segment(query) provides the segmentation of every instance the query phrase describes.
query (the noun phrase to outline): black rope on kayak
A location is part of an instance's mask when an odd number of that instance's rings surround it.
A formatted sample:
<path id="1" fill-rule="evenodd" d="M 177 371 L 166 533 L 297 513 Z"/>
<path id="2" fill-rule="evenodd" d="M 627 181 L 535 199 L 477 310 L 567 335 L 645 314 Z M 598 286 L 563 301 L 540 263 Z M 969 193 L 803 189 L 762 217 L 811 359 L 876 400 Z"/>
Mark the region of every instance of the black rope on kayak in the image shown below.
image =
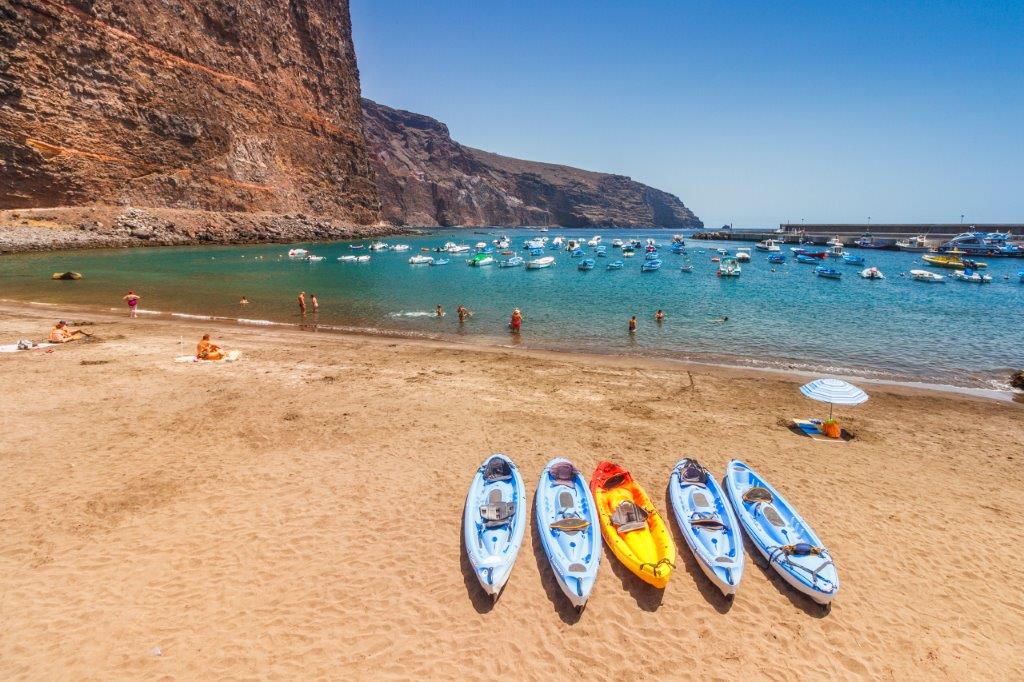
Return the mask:
<path id="1" fill-rule="evenodd" d="M 666 564 L 672 569 L 676 568 L 674 564 L 666 558 L 664 558 L 655 563 L 645 562 L 640 564 L 639 569 L 643 570 L 645 566 L 650 566 L 653 574 L 656 576 L 660 576 L 659 570 L 662 565 Z"/>
<path id="2" fill-rule="evenodd" d="M 776 561 L 780 564 L 784 563 L 809 575 L 813 584 L 817 586 L 819 580 L 829 585 L 828 592 L 835 590 L 835 583 L 828 579 L 819 575 L 820 571 L 834 563 L 824 547 L 812 547 L 808 545 L 801 547 L 799 552 L 795 552 L 797 545 L 788 545 L 773 547 L 769 553 L 769 562 Z M 789 560 L 789 555 L 796 553 L 802 556 L 814 555 L 822 557 L 826 560 L 816 568 L 812 570 Z"/>

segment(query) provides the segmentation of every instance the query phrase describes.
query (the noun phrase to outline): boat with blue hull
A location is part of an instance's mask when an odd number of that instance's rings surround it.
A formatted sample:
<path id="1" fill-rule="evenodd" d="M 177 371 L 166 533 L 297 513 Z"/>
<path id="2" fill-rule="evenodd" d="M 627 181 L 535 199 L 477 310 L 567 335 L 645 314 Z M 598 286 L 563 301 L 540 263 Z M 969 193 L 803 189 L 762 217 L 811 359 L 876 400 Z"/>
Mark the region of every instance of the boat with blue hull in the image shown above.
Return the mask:
<path id="1" fill-rule="evenodd" d="M 535 519 L 542 546 L 559 586 L 574 607 L 581 611 L 585 605 L 596 580 L 601 558 L 601 538 L 595 502 L 586 480 L 567 458 L 555 458 L 548 462 L 540 477 L 535 495 Z"/>
<path id="2" fill-rule="evenodd" d="M 498 263 L 499 267 L 504 268 L 510 268 L 522 266 L 524 265 L 525 261 L 523 257 L 516 255 L 503 260 Z"/>
<path id="3" fill-rule="evenodd" d="M 617 259 L 607 264 L 606 270 L 621 270 L 624 266 L 624 262 Z"/>
<path id="4" fill-rule="evenodd" d="M 731 460 L 727 467 L 726 489 L 738 519 L 753 544 L 772 567 L 787 583 L 820 604 L 827 605 L 833 600 L 838 592 L 840 584 L 837 570 L 827 549 L 808 524 L 785 499 L 764 479 L 741 460 Z"/>
<path id="5" fill-rule="evenodd" d="M 483 590 L 495 600 L 508 580 L 520 549 L 526 525 L 525 490 L 520 472 L 514 463 L 503 454 L 494 454 L 479 467 L 470 486 L 464 511 L 463 538 L 468 559 Z"/>
<path id="6" fill-rule="evenodd" d="M 958 235 L 952 239 L 941 244 L 937 249 L 941 253 L 961 253 L 968 256 L 1006 257 L 1024 257 L 1024 248 L 1018 245 L 1010 243 L 1011 236 L 1007 233 L 968 232 Z"/>
<path id="7" fill-rule="evenodd" d="M 821 263 L 820 259 L 807 255 L 803 253 L 797 253 L 795 256 L 797 262 L 805 264 L 812 264 L 817 265 Z"/>
<path id="8" fill-rule="evenodd" d="M 662 265 L 662 261 L 657 259 L 652 260 L 646 260 L 642 263 L 641 268 L 641 272 L 651 272 L 656 271 L 660 269 Z"/>
<path id="9" fill-rule="evenodd" d="M 740 526 L 724 491 L 712 475 L 694 459 L 685 458 L 678 462 L 670 477 L 669 492 L 671 506 L 682 535 L 705 575 L 726 596 L 734 595 L 743 575 L 745 560 Z"/>
<path id="10" fill-rule="evenodd" d="M 836 269 L 829 267 L 820 265 L 815 268 L 815 274 L 819 277 L 837 280 L 841 279 L 842 273 Z"/>
<path id="11" fill-rule="evenodd" d="M 784 264 L 786 259 L 784 255 L 780 254 L 774 253 L 769 255 L 767 259 L 769 263 L 774 264 Z"/>
<path id="12" fill-rule="evenodd" d="M 592 259 L 587 258 L 579 262 L 578 266 L 578 270 L 583 271 L 587 271 L 591 270 L 595 267 L 596 261 Z"/>
<path id="13" fill-rule="evenodd" d="M 863 265 L 865 261 L 864 257 L 862 256 L 846 253 L 848 254 L 844 254 L 842 258 L 844 263 L 850 265 Z"/>

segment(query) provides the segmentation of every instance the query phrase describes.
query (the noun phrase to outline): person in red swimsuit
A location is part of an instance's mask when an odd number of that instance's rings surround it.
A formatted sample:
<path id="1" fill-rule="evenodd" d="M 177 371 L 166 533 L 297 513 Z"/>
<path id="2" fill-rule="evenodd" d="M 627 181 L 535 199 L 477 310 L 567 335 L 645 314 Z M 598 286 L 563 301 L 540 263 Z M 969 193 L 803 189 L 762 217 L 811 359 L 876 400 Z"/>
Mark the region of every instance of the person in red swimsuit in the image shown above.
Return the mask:
<path id="1" fill-rule="evenodd" d="M 523 318 L 521 311 L 517 308 L 513 311 L 509 325 L 513 333 L 519 333 L 520 331 Z"/>

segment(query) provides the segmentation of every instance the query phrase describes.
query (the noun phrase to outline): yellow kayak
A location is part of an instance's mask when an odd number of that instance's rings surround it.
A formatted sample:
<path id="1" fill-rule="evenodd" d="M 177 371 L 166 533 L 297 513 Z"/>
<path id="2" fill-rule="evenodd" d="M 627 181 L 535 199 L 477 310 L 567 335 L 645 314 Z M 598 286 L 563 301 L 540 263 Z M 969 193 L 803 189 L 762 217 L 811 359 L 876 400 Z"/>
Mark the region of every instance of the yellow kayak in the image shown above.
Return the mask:
<path id="1" fill-rule="evenodd" d="M 676 548 L 666 523 L 641 486 L 635 482 L 627 470 L 611 462 L 602 461 L 595 471 L 590 483 L 599 515 L 602 535 L 615 556 L 631 571 L 644 581 L 658 588 L 665 588 L 672 572 L 676 558 Z"/>
<path id="2" fill-rule="evenodd" d="M 958 256 L 954 255 L 923 255 L 922 259 L 931 265 L 938 267 L 957 269 L 963 269 L 973 262 L 973 269 L 984 268 L 988 266 L 986 262 L 973 261 L 969 260 L 965 261 Z"/>

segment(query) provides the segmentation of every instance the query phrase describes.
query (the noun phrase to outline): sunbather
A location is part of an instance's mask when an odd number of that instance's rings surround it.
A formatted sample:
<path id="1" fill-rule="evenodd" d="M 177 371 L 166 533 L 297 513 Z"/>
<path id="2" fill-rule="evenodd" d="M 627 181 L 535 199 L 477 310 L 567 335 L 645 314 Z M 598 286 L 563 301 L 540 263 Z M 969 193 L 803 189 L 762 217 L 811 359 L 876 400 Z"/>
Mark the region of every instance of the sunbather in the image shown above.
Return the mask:
<path id="1" fill-rule="evenodd" d="M 212 361 L 224 359 L 224 354 L 219 347 L 211 342 L 209 334 L 204 334 L 197 347 L 196 358 L 200 360 L 210 360 Z"/>
<path id="2" fill-rule="evenodd" d="M 48 341 L 52 343 L 65 343 L 82 339 L 88 335 L 80 330 L 72 330 L 67 327 L 67 322 L 61 319 L 51 330 L 48 337 Z"/>

